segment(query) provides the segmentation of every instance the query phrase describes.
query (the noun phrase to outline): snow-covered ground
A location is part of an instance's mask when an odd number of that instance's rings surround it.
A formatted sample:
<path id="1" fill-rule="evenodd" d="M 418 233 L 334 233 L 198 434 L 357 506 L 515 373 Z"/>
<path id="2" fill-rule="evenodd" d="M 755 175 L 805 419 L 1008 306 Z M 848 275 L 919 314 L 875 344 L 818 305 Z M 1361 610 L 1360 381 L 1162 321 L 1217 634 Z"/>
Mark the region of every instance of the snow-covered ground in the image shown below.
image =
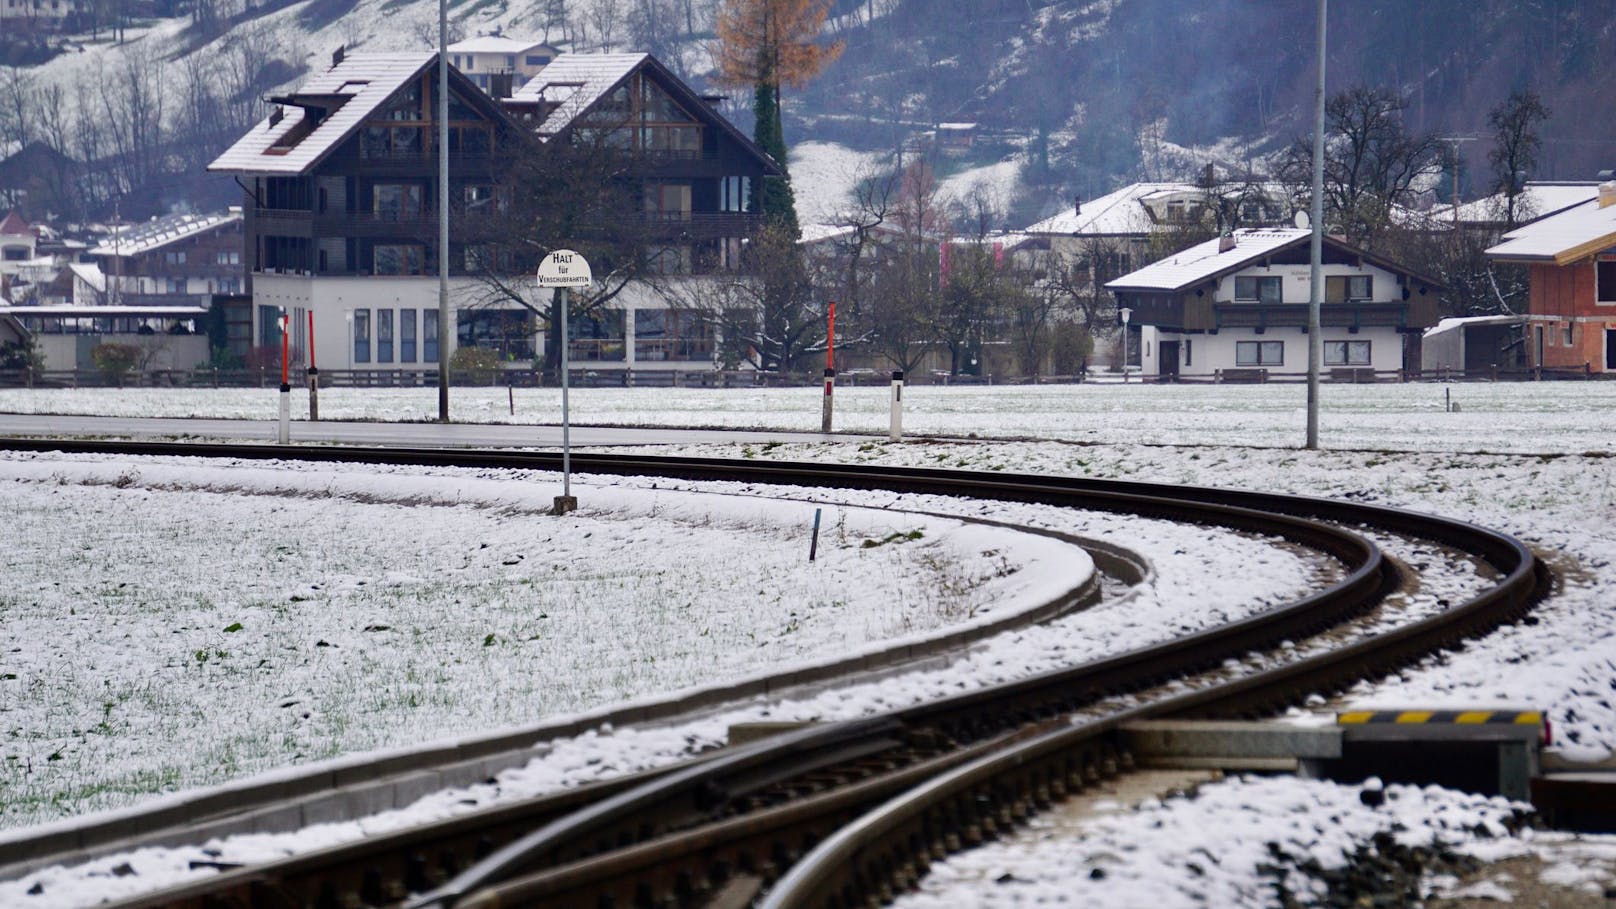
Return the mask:
<path id="1" fill-rule="evenodd" d="M 1326 387 L 1324 451 L 1297 451 L 1302 425 L 1300 387 L 1183 388 L 1087 387 L 911 389 L 906 424 L 920 432 L 1049 437 L 1104 443 L 973 441 L 860 445 L 702 446 L 687 453 L 948 466 L 1254 488 L 1351 498 L 1442 513 L 1513 533 L 1537 548 L 1559 572 L 1563 587 L 1525 623 L 1349 695 L 1354 703 L 1432 706 L 1509 703 L 1541 706 L 1556 725 L 1559 755 L 1579 761 L 1607 760 L 1616 744 L 1616 640 L 1616 498 L 1610 440 L 1616 437 L 1616 386 L 1601 383 L 1453 386 L 1461 413 L 1443 412 L 1443 385 Z M 1266 866 L 1274 842 L 1284 853 L 1326 860 L 1378 830 L 1428 837 L 1487 856 L 1541 853 L 1558 879 L 1594 889 L 1616 882 L 1608 841 L 1543 836 L 1480 840 L 1510 809 L 1495 802 L 1424 790 L 1388 790 L 1409 811 L 1353 807 L 1356 790 L 1290 780 L 1251 780 L 1205 787 L 1197 798 L 1174 799 L 1093 827 L 1089 847 L 1070 843 L 955 859 L 966 878 L 988 867 L 995 901 L 1033 903 L 1050 895 L 1050 879 L 1087 876 L 1101 862 L 1112 877 L 1132 880 L 1128 905 L 1207 905 L 1209 852 L 1223 893 L 1255 894 L 1244 905 L 1279 905 Z M 1068 659 L 1142 643 L 1210 619 L 1185 603 L 1204 596 L 1177 578 L 1194 577 L 1201 563 L 1178 535 L 1018 505 L 1014 519 L 1119 540 L 1152 539 L 1160 579 L 1129 602 L 996 639 L 953 667 L 874 687 L 832 690 L 800 702 L 752 704 L 677 728 L 605 730 L 559 744 L 547 759 L 501 776 L 498 785 L 446 793 L 419 808 L 451 813 L 522 791 L 540 791 L 674 759 L 693 745 L 721 741 L 730 722 L 760 718 L 849 716 Z M 575 412 L 592 423 L 815 427 L 818 401 L 812 390 L 714 392 L 638 389 L 585 392 Z M 273 393 L 151 396 L 90 392 L 72 396 L 0 397 L 0 410 L 61 410 L 129 414 L 272 415 Z M 0 904 L 63 905 L 134 885 L 104 864 L 45 873 L 0 886 Z M 1237 610 L 1252 597 L 1283 597 L 1306 569 L 1276 563 L 1214 578 L 1211 610 Z M 393 816 L 229 845 L 235 854 L 268 856 L 411 821 Z M 401 394 L 356 395 L 342 404 L 351 414 L 403 420 L 430 413 L 429 390 L 417 402 Z M 885 426 L 885 389 L 839 396 L 838 426 L 878 431 Z M 140 878 L 177 879 L 197 851 L 167 850 L 115 860 L 132 862 Z M 518 399 L 520 419 L 550 419 L 542 391 Z M 459 389 L 456 399 L 462 418 L 476 419 L 477 396 Z M 905 508 L 948 510 L 936 497 L 906 497 Z M 1232 811 L 1249 811 L 1270 824 L 1212 820 Z M 503 400 L 489 395 L 483 414 L 504 420 Z M 1151 872 L 1134 880 L 1123 867 L 1131 861 Z M 1569 856 L 1584 864 L 1579 877 L 1568 872 Z M 23 897 L 33 883 L 44 885 L 44 896 Z M 957 894 L 935 905 L 975 903 Z M 1069 880 L 1067 900 L 1085 892 Z"/>
<path id="2" fill-rule="evenodd" d="M 1115 444 L 1206 445 L 1299 448 L 1305 429 L 1305 387 L 1296 384 L 1151 386 L 1090 383 L 1078 385 L 964 387 L 910 386 L 904 393 L 904 427 L 909 434 L 1044 439 Z M 1451 451 L 1571 452 L 1609 449 L 1616 401 L 1616 382 L 1561 383 L 1324 385 L 1321 394 L 1321 440 L 1325 448 Z M 722 389 L 584 388 L 571 391 L 572 419 L 580 424 L 755 428 L 818 431 L 821 417 L 820 387 L 771 389 Z M 272 389 L 130 389 L 115 393 L 91 389 L 37 391 L 0 389 L 0 412 L 276 419 L 279 393 Z M 437 419 L 436 389 L 322 389 L 320 412 L 328 420 L 428 421 Z M 558 389 L 516 389 L 514 416 L 510 416 L 505 388 L 456 388 L 451 390 L 451 417 L 464 422 L 559 423 L 560 397 Z M 841 431 L 885 434 L 890 416 L 888 387 L 838 387 L 834 426 Z M 294 393 L 294 419 L 306 415 L 306 396 Z M 1446 411 L 1450 396 L 1459 412 Z"/>

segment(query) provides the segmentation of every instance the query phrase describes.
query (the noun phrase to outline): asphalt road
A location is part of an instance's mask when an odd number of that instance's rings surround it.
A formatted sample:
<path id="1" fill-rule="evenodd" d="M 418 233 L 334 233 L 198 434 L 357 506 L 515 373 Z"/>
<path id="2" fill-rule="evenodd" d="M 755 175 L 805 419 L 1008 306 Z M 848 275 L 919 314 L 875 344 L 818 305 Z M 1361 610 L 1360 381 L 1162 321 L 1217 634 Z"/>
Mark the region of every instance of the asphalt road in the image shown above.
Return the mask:
<path id="1" fill-rule="evenodd" d="M 294 420 L 289 424 L 292 443 L 331 443 L 379 446 L 438 447 L 519 447 L 558 448 L 563 444 L 560 425 L 529 425 L 343 422 Z M 138 418 L 89 416 L 0 414 L 0 436 L 54 437 L 96 437 L 273 441 L 279 436 L 276 421 L 181 418 Z M 668 444 L 846 441 L 860 442 L 882 437 L 875 436 L 768 431 L 700 430 L 664 428 L 571 427 L 570 440 L 573 446 L 634 446 Z"/>

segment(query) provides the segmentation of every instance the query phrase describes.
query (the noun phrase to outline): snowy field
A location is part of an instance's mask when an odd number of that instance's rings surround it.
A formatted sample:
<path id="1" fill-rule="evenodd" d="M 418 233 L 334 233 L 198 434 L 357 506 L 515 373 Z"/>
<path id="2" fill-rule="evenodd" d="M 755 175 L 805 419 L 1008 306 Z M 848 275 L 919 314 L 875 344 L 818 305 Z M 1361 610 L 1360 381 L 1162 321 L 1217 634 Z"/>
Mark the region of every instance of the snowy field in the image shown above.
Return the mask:
<path id="1" fill-rule="evenodd" d="M 125 805 L 141 798 L 345 754 L 497 729 L 832 656 L 1045 602 L 1082 582 L 1092 567 L 1082 549 L 1049 538 L 918 515 L 845 507 L 830 508 L 816 562 L 807 562 L 809 502 L 670 491 L 588 488 L 584 509 L 563 519 L 545 515 L 553 485 L 528 476 L 324 467 L 19 456 L 0 460 L 0 508 L 7 516 L 9 558 L 0 570 L 0 719 L 9 733 L 0 747 L 0 829 Z M 730 553 L 715 572 L 713 552 Z"/>
<path id="2" fill-rule="evenodd" d="M 1091 383 L 1078 385 L 963 387 L 916 386 L 905 389 L 904 429 L 911 434 L 961 437 L 1030 438 L 1113 444 L 1211 445 L 1300 447 L 1305 423 L 1305 388 L 1299 384 L 1154 386 Z M 1616 382 L 1557 382 L 1553 383 L 1323 385 L 1321 393 L 1321 442 L 1329 448 L 1449 451 L 1567 452 L 1611 449 Z M 821 395 L 818 386 L 782 389 L 573 389 L 572 420 L 578 424 L 819 430 Z M 11 390 L 0 390 L 0 413 L 276 419 L 279 393 L 272 389 Z M 424 421 L 437 419 L 436 387 L 409 389 L 324 389 L 319 407 L 326 420 Z M 558 389 L 516 389 L 514 417 L 504 388 L 452 388 L 451 415 L 457 422 L 559 423 L 560 397 Z M 884 434 L 888 426 L 890 393 L 887 387 L 846 387 L 836 390 L 836 430 Z M 306 394 L 293 392 L 293 419 L 306 417 Z M 1460 411 L 1444 410 L 1449 393 Z"/>
<path id="3" fill-rule="evenodd" d="M 1506 703 L 1541 707 L 1555 724 L 1558 757 L 1583 762 L 1609 761 L 1616 744 L 1616 567 L 1616 467 L 1609 456 L 1616 433 L 1616 387 L 1598 382 L 1452 386 L 1461 413 L 1443 413 L 1440 385 L 1326 387 L 1323 452 L 1296 451 L 1302 420 L 1300 387 L 1070 387 L 910 390 L 906 424 L 915 431 L 954 435 L 1042 436 L 1103 443 L 953 441 L 896 445 L 800 444 L 751 449 L 717 445 L 681 449 L 690 454 L 947 466 L 1263 489 L 1350 498 L 1441 513 L 1513 533 L 1535 547 L 1559 573 L 1563 587 L 1536 612 L 1536 624 L 1511 627 L 1435 661 L 1354 691 L 1340 703 L 1435 707 Z M 1081 904 L 1099 876 L 1124 885 L 1128 906 L 1280 905 L 1272 869 L 1277 851 L 1292 893 L 1315 893 L 1319 869 L 1337 867 L 1378 832 L 1492 859 L 1540 856 L 1545 877 L 1597 901 L 1616 881 L 1616 850 L 1608 839 L 1502 835 L 1512 806 L 1447 792 L 1390 787 L 1387 809 L 1365 808 L 1353 788 L 1280 779 L 1234 781 L 1092 823 L 1081 844 L 1034 829 L 1021 842 L 952 859 L 923 905 Z M 955 665 L 880 684 L 829 691 L 808 700 L 747 705 L 676 728 L 605 730 L 560 743 L 548 758 L 502 775 L 497 785 L 444 793 L 411 812 L 222 846 L 242 860 L 285 853 L 521 795 L 677 759 L 693 745 L 721 742 L 729 723 L 746 720 L 853 716 L 1064 661 L 1134 646 L 1248 609 L 1247 601 L 1284 598 L 1308 576 L 1304 564 L 1252 565 L 1192 588 L 1200 568 L 1250 541 L 1193 541 L 1181 534 L 1018 505 L 1014 519 L 1145 546 L 1160 576 L 1132 600 L 996 639 Z M 640 389 L 580 391 L 574 405 L 581 421 L 630 424 L 818 428 L 816 390 L 706 392 Z M 0 395 L 0 410 L 154 415 L 271 416 L 274 393 L 102 393 Z M 155 850 L 0 885 L 0 905 L 66 906 L 134 885 L 108 869 L 129 860 L 143 878 L 182 880 L 197 850 Z M 356 417 L 417 420 L 436 406 L 429 388 L 416 396 L 360 393 L 339 405 Z M 879 431 L 885 427 L 885 390 L 839 391 L 839 428 Z M 456 390 L 461 418 L 506 419 L 504 396 Z M 866 494 L 846 503 L 943 511 L 961 507 L 930 496 L 871 502 Z M 545 391 L 518 396 L 518 420 L 546 421 Z M 1497 874 L 1472 889 L 1508 895 L 1515 884 Z M 43 884 L 45 897 L 23 897 L 32 884 Z"/>

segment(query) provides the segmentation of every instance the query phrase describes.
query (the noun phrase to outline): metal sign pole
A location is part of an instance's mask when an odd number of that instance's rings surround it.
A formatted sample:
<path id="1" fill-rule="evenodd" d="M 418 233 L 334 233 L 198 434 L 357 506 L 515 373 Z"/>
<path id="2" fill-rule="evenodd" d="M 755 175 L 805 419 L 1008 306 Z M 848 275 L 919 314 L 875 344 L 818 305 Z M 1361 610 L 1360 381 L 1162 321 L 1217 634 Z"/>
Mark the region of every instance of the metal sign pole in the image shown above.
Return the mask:
<path id="1" fill-rule="evenodd" d="M 570 377 L 570 338 L 568 326 L 569 292 L 567 286 L 558 289 L 560 304 L 560 331 L 562 408 L 562 432 L 563 450 L 564 498 L 571 500 L 572 496 L 570 488 L 570 420 L 569 399 Z"/>
<path id="2" fill-rule="evenodd" d="M 561 515 L 576 510 L 578 501 L 571 494 L 570 477 L 570 375 L 569 290 L 573 287 L 588 287 L 592 282 L 592 273 L 588 262 L 584 257 L 570 250 L 555 250 L 540 263 L 536 278 L 539 288 L 554 287 L 557 291 L 554 301 L 559 305 L 558 325 L 552 325 L 552 329 L 558 329 L 558 336 L 562 399 L 563 494 L 554 499 L 553 514 Z"/>

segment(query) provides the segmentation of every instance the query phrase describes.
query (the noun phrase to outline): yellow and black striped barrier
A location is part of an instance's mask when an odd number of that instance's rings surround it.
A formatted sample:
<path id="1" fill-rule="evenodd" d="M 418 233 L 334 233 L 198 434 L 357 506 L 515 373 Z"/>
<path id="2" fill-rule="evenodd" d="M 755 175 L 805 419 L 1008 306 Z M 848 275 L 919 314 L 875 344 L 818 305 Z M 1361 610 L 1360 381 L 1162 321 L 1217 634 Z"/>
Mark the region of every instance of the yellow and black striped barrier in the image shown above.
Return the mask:
<path id="1" fill-rule="evenodd" d="M 1525 725 L 1542 726 L 1544 722 L 1542 711 L 1519 710 L 1358 710 L 1341 712 L 1337 716 L 1337 725 L 1347 726 L 1387 724 L 1413 725 L 1418 724 L 1462 725 Z"/>

